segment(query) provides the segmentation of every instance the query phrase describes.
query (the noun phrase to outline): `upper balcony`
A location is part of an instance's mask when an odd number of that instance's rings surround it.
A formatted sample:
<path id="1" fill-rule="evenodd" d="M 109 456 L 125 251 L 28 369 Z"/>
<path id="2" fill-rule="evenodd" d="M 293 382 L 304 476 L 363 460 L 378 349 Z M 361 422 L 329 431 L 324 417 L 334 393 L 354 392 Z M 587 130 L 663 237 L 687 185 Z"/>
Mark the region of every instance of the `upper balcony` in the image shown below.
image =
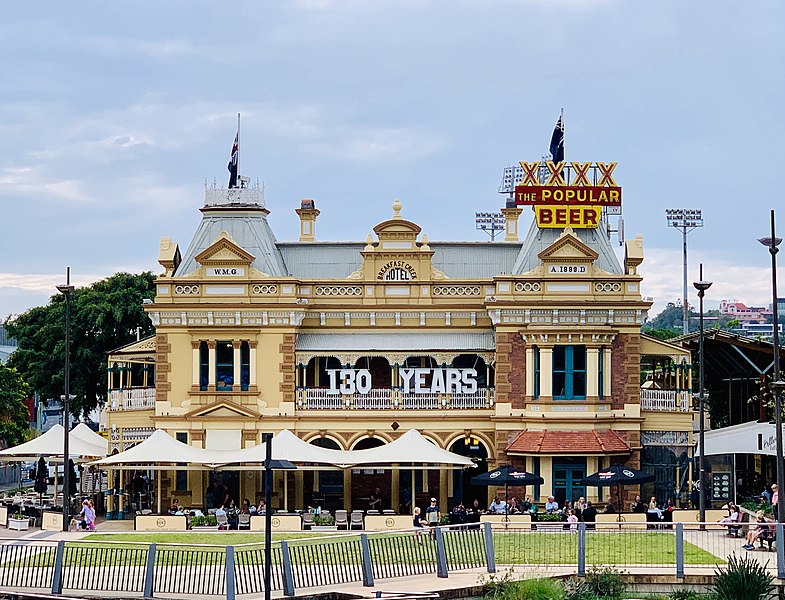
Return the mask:
<path id="1" fill-rule="evenodd" d="M 688 391 L 665 390 L 659 389 L 640 389 L 640 400 L 641 410 L 648 411 L 683 412 L 692 412 L 692 394 Z"/>
<path id="2" fill-rule="evenodd" d="M 109 394 L 109 399 L 108 408 L 112 411 L 125 411 L 148 410 L 155 408 L 156 396 L 156 391 L 155 387 L 141 387 L 137 388 L 130 388 L 119 390 L 111 390 Z"/>
<path id="3" fill-rule="evenodd" d="M 472 393 L 454 393 L 450 394 L 405 392 L 397 389 L 370 389 L 368 393 L 340 394 L 327 389 L 317 388 L 306 388 L 297 390 L 297 406 L 301 409 L 330 410 L 451 410 L 474 409 L 491 409 L 494 404 L 494 388 L 481 388 Z"/>

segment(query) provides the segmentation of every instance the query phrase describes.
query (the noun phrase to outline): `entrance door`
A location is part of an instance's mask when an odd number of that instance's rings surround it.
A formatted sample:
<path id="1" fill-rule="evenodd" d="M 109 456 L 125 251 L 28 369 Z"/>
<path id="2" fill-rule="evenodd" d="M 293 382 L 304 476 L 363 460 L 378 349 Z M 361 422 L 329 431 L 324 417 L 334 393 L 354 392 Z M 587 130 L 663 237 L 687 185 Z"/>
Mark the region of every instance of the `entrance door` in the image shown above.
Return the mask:
<path id="1" fill-rule="evenodd" d="M 567 498 L 574 503 L 579 498 L 586 495 L 586 487 L 581 483 L 586 475 L 586 463 L 585 458 L 555 463 L 553 467 L 553 495 L 561 507 Z"/>

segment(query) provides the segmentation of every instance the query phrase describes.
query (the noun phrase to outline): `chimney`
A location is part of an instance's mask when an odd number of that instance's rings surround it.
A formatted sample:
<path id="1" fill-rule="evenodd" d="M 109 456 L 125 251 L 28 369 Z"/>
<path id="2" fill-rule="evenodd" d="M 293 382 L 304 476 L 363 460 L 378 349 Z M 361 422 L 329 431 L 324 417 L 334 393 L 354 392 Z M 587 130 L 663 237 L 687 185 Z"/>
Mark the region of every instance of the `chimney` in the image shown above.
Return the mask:
<path id="1" fill-rule="evenodd" d="M 508 203 L 507 207 L 500 210 L 505 220 L 505 242 L 519 242 L 518 231 L 518 222 L 519 218 L 522 213 L 522 209 L 518 207 L 513 203 Z"/>
<path id="2" fill-rule="evenodd" d="M 313 199 L 302 199 L 300 208 L 295 210 L 300 219 L 300 233 L 299 242 L 311 242 L 315 241 L 315 223 L 320 211 L 315 208 L 315 204 Z"/>

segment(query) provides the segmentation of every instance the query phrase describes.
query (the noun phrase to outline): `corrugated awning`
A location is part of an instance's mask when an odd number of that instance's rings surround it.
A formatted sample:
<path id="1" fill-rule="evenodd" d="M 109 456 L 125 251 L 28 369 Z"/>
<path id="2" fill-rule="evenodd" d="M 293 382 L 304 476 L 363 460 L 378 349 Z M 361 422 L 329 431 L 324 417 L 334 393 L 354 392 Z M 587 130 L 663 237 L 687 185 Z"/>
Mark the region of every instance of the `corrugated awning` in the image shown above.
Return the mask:
<path id="1" fill-rule="evenodd" d="M 399 351 L 403 352 L 452 350 L 463 351 L 493 351 L 495 347 L 495 337 L 493 331 L 464 333 L 458 332 L 434 332 L 424 331 L 420 333 L 304 333 L 297 336 L 296 351 Z"/>
<path id="2" fill-rule="evenodd" d="M 621 454 L 627 454 L 631 451 L 629 444 L 616 432 L 612 430 L 568 431 L 551 431 L 547 430 L 535 431 L 526 429 L 520 432 L 517 436 L 506 448 L 508 454 L 536 455 L 543 454 L 596 455 Z"/>

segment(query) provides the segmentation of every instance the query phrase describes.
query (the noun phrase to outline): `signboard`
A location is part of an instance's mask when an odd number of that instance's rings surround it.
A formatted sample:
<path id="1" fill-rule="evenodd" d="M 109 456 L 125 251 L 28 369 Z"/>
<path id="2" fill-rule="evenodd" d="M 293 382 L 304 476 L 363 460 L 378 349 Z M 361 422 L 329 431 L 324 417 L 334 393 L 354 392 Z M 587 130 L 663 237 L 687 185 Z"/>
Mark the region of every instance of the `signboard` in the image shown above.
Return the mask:
<path id="1" fill-rule="evenodd" d="M 382 267 L 377 275 L 377 279 L 383 281 L 409 281 L 417 279 L 417 273 L 413 266 L 406 262 L 401 260 L 394 260 L 388 262 Z"/>
<path id="2" fill-rule="evenodd" d="M 620 213 L 621 203 L 621 188 L 616 183 L 612 175 L 618 163 L 545 162 L 548 172 L 547 179 L 539 176 L 540 162 L 529 162 L 520 162 L 522 170 L 521 182 L 514 188 L 515 205 L 528 205 L 533 207 L 538 227 L 545 228 L 598 228 L 603 208 L 615 214 Z"/>
<path id="3" fill-rule="evenodd" d="M 565 274 L 575 275 L 574 274 L 582 275 L 588 273 L 588 269 L 586 265 L 567 264 L 563 264 L 549 264 L 547 270 L 548 274 L 554 274 L 558 275 Z"/>
<path id="4" fill-rule="evenodd" d="M 205 274 L 209 277 L 241 277 L 245 276 L 245 267 L 208 267 Z"/>
<path id="5" fill-rule="evenodd" d="M 461 393 L 472 394 L 477 392 L 477 369 L 465 368 L 401 368 L 400 373 L 403 385 L 403 392 L 416 394 L 435 393 Z M 329 385 L 326 393 L 335 394 L 368 394 L 372 388 L 372 377 L 369 369 L 328 369 Z"/>
<path id="6" fill-rule="evenodd" d="M 725 501 L 730 500 L 732 491 L 732 481 L 730 472 L 712 472 L 712 492 L 711 501 Z"/>

